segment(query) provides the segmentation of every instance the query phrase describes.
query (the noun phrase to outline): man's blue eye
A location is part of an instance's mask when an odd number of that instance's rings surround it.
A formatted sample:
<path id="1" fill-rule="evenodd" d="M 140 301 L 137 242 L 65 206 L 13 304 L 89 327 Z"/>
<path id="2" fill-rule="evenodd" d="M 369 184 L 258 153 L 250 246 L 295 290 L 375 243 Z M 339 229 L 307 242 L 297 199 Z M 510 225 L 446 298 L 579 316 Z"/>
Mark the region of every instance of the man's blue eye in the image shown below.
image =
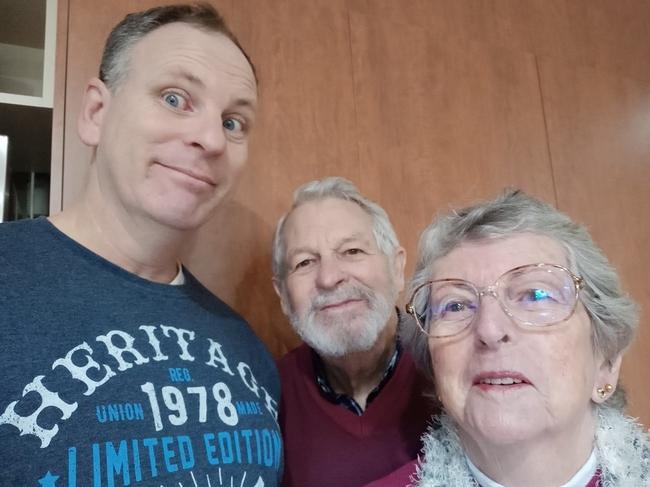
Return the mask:
<path id="1" fill-rule="evenodd" d="M 236 119 L 232 118 L 228 118 L 223 121 L 223 126 L 226 130 L 234 132 L 239 132 L 243 130 L 243 126 L 242 122 Z"/>
<path id="2" fill-rule="evenodd" d="M 180 107 L 181 101 L 180 97 L 176 94 L 172 93 L 167 93 L 169 94 L 164 95 L 164 101 L 169 105 L 175 108 L 176 108 Z"/>

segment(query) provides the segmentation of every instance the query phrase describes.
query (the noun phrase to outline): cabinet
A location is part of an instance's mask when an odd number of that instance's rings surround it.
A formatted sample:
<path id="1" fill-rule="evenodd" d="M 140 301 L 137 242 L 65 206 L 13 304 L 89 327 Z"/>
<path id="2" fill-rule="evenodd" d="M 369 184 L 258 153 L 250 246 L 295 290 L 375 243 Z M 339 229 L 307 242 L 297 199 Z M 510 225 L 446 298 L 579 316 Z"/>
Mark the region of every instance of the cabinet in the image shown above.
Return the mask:
<path id="1" fill-rule="evenodd" d="M 53 102 L 54 70 L 56 41 L 56 22 L 57 0 L 24 0 L 20 2 L 13 0 L 0 0 L 0 8 L 3 13 L 2 22 L 3 26 L 0 30 L 0 103 L 52 108 Z"/>
<path id="2" fill-rule="evenodd" d="M 0 30 L 0 221 L 35 217 L 49 214 L 49 199 L 51 172 L 52 110 L 54 98 L 54 75 L 56 39 L 57 0 L 26 0 L 19 2 L 12 0 L 0 0 L 0 9 L 3 13 L 2 26 Z"/>

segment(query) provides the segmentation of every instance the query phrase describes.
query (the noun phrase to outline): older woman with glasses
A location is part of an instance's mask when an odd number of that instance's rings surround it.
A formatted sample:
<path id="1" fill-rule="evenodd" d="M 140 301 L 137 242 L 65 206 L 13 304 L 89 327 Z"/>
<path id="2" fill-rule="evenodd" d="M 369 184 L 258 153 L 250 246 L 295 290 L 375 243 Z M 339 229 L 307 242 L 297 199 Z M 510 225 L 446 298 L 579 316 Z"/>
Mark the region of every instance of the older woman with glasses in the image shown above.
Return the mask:
<path id="1" fill-rule="evenodd" d="M 423 233 L 407 311 L 418 326 L 410 340 L 415 360 L 429 373 L 444 413 L 424 437 L 424 448 L 419 465 L 409 465 L 371 486 L 483 486 L 568 486 L 573 487 L 650 486 L 650 441 L 646 431 L 623 413 L 624 393 L 617 385 L 622 355 L 631 343 L 638 320 L 635 304 L 621 291 L 616 273 L 585 230 L 551 207 L 518 191 L 511 191 L 494 200 L 437 218 Z"/>

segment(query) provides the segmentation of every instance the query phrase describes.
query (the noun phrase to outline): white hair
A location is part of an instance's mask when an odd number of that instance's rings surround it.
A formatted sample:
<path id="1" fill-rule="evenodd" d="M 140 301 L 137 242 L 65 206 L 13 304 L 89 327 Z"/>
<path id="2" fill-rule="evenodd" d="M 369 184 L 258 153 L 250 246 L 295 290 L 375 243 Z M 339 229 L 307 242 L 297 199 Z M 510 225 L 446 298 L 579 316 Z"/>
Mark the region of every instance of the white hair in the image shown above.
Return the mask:
<path id="1" fill-rule="evenodd" d="M 373 219 L 373 232 L 378 248 L 386 255 L 391 256 L 400 244 L 387 214 L 379 205 L 363 196 L 350 181 L 340 177 L 328 177 L 321 180 L 314 180 L 299 187 L 294 193 L 292 208 L 279 219 L 274 235 L 272 247 L 272 264 L 273 278 L 281 284 L 286 276 L 286 266 L 283 230 L 288 217 L 292 211 L 307 202 L 333 198 L 353 202 L 361 208 Z"/>

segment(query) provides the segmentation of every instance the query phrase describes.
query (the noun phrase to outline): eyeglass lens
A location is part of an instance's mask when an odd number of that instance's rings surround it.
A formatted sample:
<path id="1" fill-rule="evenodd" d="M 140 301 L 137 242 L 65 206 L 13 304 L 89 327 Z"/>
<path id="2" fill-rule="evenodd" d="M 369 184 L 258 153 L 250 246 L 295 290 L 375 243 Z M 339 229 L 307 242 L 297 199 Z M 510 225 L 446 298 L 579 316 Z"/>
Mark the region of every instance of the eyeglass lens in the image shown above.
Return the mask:
<path id="1" fill-rule="evenodd" d="M 573 311 L 576 301 L 576 288 L 572 275 L 562 268 L 549 265 L 540 265 L 513 269 L 501 276 L 490 290 L 479 290 L 467 281 L 450 279 L 434 281 L 420 289 L 413 298 L 413 303 L 421 325 L 429 333 L 436 336 L 449 336 L 460 332 L 471 323 L 479 310 L 481 297 L 494 292 L 503 310 L 522 324 L 536 326 L 545 326 L 560 322 L 568 318 Z"/>

